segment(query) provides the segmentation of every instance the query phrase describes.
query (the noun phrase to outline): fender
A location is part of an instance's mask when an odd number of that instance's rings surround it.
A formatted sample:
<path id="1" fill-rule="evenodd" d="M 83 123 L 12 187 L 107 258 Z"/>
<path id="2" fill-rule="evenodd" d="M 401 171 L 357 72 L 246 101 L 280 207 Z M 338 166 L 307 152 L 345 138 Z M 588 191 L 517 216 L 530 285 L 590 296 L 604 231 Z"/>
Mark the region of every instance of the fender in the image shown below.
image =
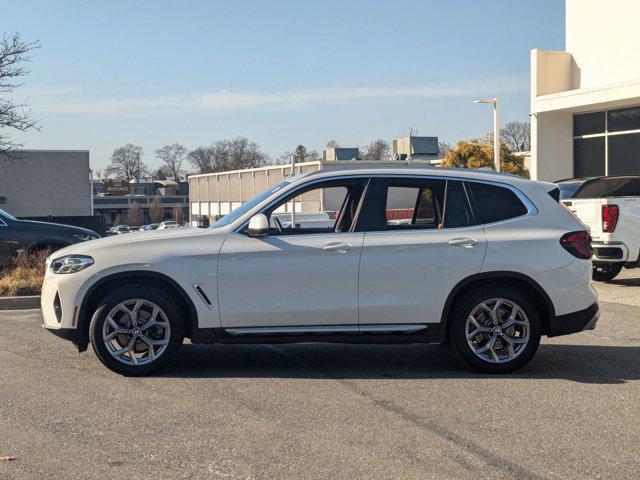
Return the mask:
<path id="1" fill-rule="evenodd" d="M 445 303 L 441 317 L 440 329 L 440 333 L 444 338 L 449 314 L 454 300 L 458 293 L 470 284 L 479 281 L 486 282 L 493 279 L 497 280 L 512 279 L 516 279 L 524 282 L 530 287 L 542 298 L 546 312 L 547 320 L 555 318 L 555 308 L 550 298 L 541 286 L 535 280 L 528 276 L 521 273 L 509 271 L 494 271 L 478 273 L 467 277 L 456 284 L 450 293 Z"/>
<path id="2" fill-rule="evenodd" d="M 87 331 L 90 320 L 90 313 L 88 309 L 89 300 L 97 289 L 109 282 L 115 280 L 138 277 L 144 277 L 165 282 L 172 286 L 178 293 L 187 306 L 190 314 L 190 318 L 185 318 L 187 332 L 191 332 L 197 328 L 198 324 L 198 317 L 197 312 L 192 300 L 182 287 L 173 279 L 161 273 L 152 271 L 138 270 L 122 272 L 114 273 L 100 279 L 92 285 L 85 294 L 79 309 L 78 322 L 77 329 L 79 333 L 79 346 L 85 348 L 88 343 Z"/>

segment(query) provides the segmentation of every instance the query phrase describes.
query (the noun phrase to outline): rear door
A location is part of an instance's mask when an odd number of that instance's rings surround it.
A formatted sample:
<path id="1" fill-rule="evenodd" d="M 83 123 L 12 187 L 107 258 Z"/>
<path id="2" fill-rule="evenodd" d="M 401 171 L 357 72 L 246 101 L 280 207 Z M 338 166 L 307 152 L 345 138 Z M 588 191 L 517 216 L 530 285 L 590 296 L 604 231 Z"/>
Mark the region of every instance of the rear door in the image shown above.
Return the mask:
<path id="1" fill-rule="evenodd" d="M 359 316 L 361 328 L 373 324 L 439 324 L 446 299 L 456 284 L 463 279 L 480 271 L 486 247 L 485 235 L 481 226 L 476 225 L 470 205 L 466 188 L 462 181 L 421 177 L 411 178 L 393 177 L 379 180 L 376 205 L 367 205 L 371 212 L 377 210 L 380 221 L 369 226 L 365 235 L 359 275 Z M 367 196 L 367 201 L 373 201 L 373 196 Z"/>

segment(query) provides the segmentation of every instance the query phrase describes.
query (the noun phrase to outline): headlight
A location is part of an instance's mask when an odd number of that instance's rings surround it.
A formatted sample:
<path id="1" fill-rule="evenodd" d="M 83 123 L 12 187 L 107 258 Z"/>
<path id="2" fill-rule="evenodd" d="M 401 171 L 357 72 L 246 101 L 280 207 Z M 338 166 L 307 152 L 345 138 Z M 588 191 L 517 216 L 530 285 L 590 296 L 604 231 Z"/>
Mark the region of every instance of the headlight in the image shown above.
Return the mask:
<path id="1" fill-rule="evenodd" d="M 86 241 L 91 240 L 96 238 L 98 238 L 88 233 L 79 233 L 77 234 L 72 234 L 71 236 L 74 238 L 82 241 Z"/>
<path id="2" fill-rule="evenodd" d="M 69 255 L 52 260 L 51 265 L 52 271 L 57 274 L 66 274 L 78 272 L 92 265 L 94 261 L 91 257 L 79 255 Z"/>

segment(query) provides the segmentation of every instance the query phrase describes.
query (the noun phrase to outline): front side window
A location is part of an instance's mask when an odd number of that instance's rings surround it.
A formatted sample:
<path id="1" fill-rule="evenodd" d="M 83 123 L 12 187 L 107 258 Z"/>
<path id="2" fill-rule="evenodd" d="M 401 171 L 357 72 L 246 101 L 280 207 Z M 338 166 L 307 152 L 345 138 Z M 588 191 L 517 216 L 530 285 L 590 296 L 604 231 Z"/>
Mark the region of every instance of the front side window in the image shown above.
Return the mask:
<path id="1" fill-rule="evenodd" d="M 345 232 L 352 231 L 359 211 L 360 203 L 366 189 L 368 178 L 350 178 L 316 183 L 299 189 L 281 198 L 262 212 L 269 218 L 271 234 L 276 235 L 315 234 Z"/>
<path id="2" fill-rule="evenodd" d="M 476 214 L 481 223 L 486 224 L 514 218 L 524 215 L 528 213 L 528 209 L 512 190 L 502 186 L 477 182 L 469 182 L 470 189 L 474 198 Z"/>

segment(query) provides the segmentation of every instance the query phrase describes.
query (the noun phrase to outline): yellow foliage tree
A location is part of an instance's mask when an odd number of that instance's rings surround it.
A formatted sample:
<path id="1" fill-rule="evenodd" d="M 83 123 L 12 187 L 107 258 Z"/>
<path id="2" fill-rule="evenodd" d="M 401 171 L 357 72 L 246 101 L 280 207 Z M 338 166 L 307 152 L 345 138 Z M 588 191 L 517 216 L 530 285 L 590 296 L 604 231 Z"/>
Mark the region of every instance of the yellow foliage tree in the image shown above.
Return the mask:
<path id="1" fill-rule="evenodd" d="M 494 164 L 493 159 L 493 144 L 492 137 L 488 136 L 486 139 L 476 138 L 470 141 L 460 141 L 446 156 L 442 166 L 446 167 L 465 168 L 469 168 L 474 169 L 486 167 L 493 168 Z M 501 142 L 500 153 L 500 166 L 501 172 L 521 176 L 526 178 L 530 178 L 529 172 L 524 166 L 523 158 L 515 155 L 505 144 Z"/>

